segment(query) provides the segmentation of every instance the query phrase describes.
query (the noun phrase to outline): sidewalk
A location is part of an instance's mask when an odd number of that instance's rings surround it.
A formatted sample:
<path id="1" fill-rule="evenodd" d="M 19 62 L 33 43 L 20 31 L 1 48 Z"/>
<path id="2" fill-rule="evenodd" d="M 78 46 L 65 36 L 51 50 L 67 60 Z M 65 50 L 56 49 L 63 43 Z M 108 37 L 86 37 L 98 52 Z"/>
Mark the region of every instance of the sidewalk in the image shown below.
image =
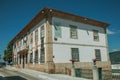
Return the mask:
<path id="1" fill-rule="evenodd" d="M 91 79 L 80 78 L 76 77 L 72 77 L 64 74 L 50 74 L 42 72 L 29 69 L 16 69 L 15 67 L 7 66 L 6 68 L 10 70 L 14 70 L 27 74 L 32 76 L 41 78 L 45 80 L 89 80 Z"/>

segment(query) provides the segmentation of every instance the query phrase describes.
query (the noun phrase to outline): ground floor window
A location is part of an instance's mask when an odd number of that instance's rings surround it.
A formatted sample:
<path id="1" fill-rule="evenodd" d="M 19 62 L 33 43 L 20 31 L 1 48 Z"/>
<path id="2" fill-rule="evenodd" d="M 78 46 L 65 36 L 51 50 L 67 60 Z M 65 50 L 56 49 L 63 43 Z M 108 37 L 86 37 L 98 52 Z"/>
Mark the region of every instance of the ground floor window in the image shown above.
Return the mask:
<path id="1" fill-rule="evenodd" d="M 35 53 L 35 63 L 38 63 L 38 50 L 36 50 Z"/>
<path id="2" fill-rule="evenodd" d="M 77 62 L 79 61 L 79 49 L 77 48 L 71 48 L 71 52 L 72 58 L 73 59 Z"/>
<path id="3" fill-rule="evenodd" d="M 45 48 L 41 49 L 40 59 L 40 63 L 44 63 L 45 61 L 45 54 L 44 49 Z"/>
<path id="4" fill-rule="evenodd" d="M 101 54 L 100 49 L 95 49 L 95 56 L 97 61 L 101 61 Z"/>

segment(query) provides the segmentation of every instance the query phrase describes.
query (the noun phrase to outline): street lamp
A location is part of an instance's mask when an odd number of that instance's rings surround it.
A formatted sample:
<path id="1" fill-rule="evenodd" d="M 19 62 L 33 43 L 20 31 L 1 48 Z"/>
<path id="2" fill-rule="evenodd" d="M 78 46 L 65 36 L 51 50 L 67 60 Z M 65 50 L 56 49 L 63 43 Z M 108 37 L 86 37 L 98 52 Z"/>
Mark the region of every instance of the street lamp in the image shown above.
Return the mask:
<path id="1" fill-rule="evenodd" d="M 75 76 L 75 69 L 74 62 L 77 60 L 74 59 L 70 59 L 71 63 L 72 61 L 72 67 L 71 74 L 74 78 Z"/>
<path id="2" fill-rule="evenodd" d="M 94 65 L 96 65 L 96 58 L 95 58 L 93 59 L 92 60 Z"/>
<path id="3" fill-rule="evenodd" d="M 99 80 L 99 78 L 98 69 L 96 65 L 96 61 L 97 61 L 95 57 L 93 60 L 92 58 L 93 64 L 93 70 L 92 68 L 93 74 L 93 80 Z"/>
<path id="4" fill-rule="evenodd" d="M 75 60 L 76 59 L 70 59 L 70 60 L 72 63 L 72 68 L 75 68 L 74 64 Z"/>

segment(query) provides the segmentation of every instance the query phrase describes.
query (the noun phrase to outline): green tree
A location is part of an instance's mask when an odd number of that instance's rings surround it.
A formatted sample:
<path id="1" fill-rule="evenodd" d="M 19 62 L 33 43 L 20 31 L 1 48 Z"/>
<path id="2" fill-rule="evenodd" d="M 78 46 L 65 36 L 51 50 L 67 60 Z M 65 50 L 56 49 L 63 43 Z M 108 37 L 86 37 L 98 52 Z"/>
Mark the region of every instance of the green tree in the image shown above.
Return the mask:
<path id="1" fill-rule="evenodd" d="M 6 49 L 4 51 L 4 58 L 3 58 L 5 62 L 6 60 L 8 63 L 12 62 L 12 48 L 13 44 L 9 42 Z"/>

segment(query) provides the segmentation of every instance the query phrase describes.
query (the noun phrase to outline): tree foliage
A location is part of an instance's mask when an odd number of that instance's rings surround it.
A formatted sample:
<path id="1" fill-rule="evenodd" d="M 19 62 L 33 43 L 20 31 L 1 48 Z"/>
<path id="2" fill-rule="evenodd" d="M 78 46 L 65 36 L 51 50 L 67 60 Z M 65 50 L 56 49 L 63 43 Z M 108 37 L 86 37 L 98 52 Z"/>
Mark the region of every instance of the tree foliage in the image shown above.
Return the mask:
<path id="1" fill-rule="evenodd" d="M 7 61 L 8 63 L 12 62 L 12 51 L 13 49 L 12 48 L 13 44 L 9 42 L 6 48 L 6 50 L 4 50 L 4 61 Z"/>

